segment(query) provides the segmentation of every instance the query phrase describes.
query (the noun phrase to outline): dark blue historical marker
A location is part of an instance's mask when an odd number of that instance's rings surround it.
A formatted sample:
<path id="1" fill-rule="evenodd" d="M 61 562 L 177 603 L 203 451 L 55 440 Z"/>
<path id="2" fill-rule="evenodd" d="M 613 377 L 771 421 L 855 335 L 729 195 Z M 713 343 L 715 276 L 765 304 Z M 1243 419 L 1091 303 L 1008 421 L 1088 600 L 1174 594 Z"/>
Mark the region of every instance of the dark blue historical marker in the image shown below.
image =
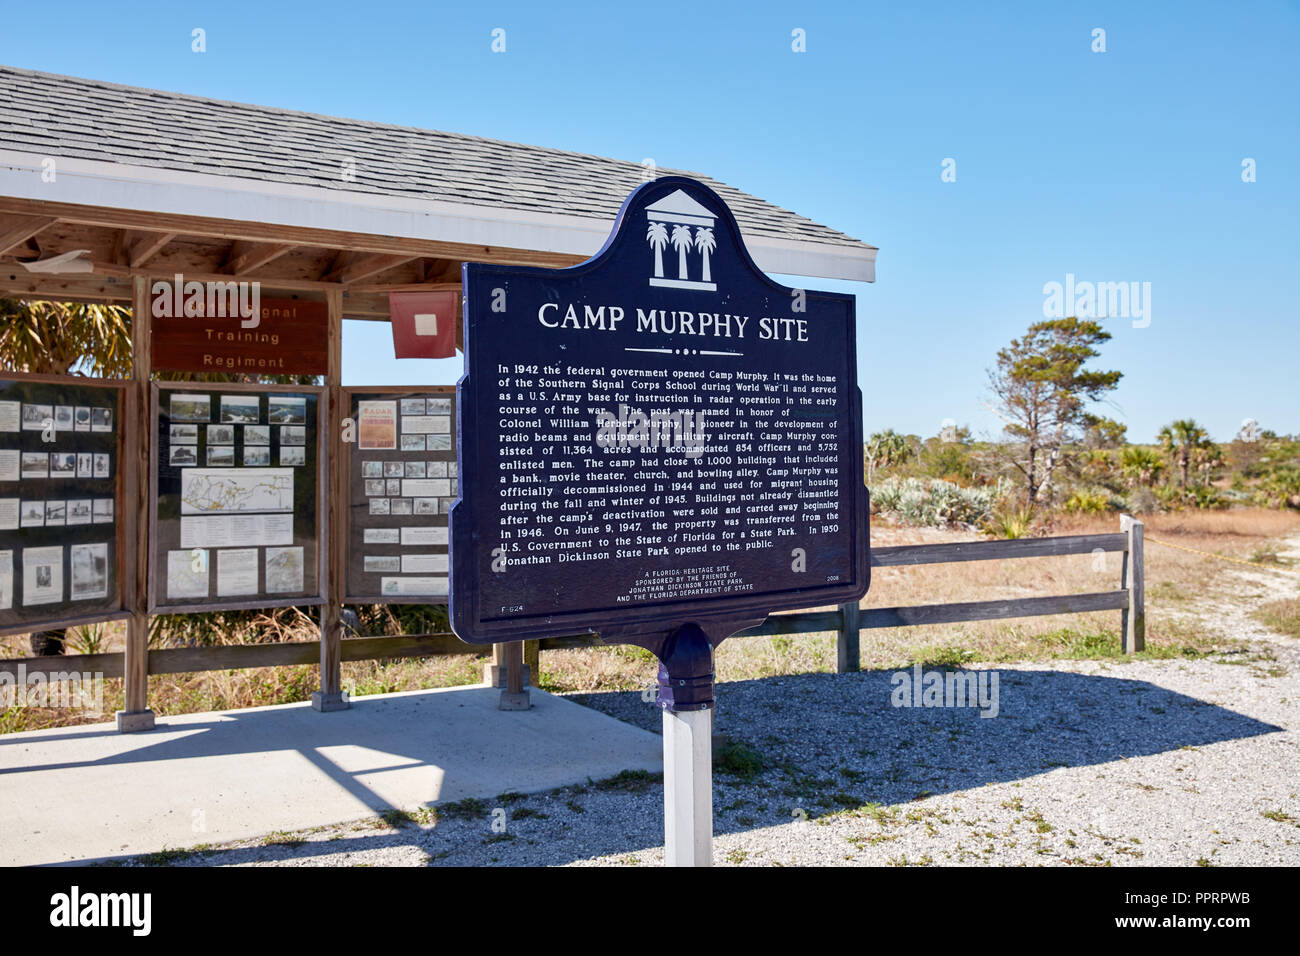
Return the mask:
<path id="1" fill-rule="evenodd" d="M 856 380 L 854 301 L 849 295 L 786 288 L 765 277 L 746 252 L 734 216 L 715 193 L 690 178 L 665 177 L 641 186 L 625 201 L 604 249 L 582 265 L 561 270 L 468 263 L 464 266 L 466 375 L 458 382 L 459 499 L 451 511 L 451 612 L 454 631 L 466 643 L 485 644 L 596 631 L 605 641 L 643 645 L 672 665 L 674 710 L 710 706 L 712 667 L 705 665 L 711 647 L 774 611 L 858 601 L 869 586 L 867 495 L 863 480 L 861 399 Z"/>

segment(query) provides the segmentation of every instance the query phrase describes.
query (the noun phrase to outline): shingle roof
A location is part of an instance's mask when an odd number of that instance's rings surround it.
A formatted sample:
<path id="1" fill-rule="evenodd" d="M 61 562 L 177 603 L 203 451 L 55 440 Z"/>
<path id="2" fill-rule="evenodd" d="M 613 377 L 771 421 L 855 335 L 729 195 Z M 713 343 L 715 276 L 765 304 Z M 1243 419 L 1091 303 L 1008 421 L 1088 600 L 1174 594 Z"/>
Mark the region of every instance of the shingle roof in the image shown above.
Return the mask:
<path id="1" fill-rule="evenodd" d="M 0 149 L 316 187 L 351 193 L 366 193 L 604 219 L 613 219 L 627 193 L 642 181 L 643 167 L 638 163 L 464 135 L 236 103 L 0 66 Z M 682 172 L 709 185 L 728 203 L 746 234 L 863 249 L 869 245 L 698 173 Z M 355 181 L 346 181 L 340 173 L 346 159 L 355 162 Z"/>

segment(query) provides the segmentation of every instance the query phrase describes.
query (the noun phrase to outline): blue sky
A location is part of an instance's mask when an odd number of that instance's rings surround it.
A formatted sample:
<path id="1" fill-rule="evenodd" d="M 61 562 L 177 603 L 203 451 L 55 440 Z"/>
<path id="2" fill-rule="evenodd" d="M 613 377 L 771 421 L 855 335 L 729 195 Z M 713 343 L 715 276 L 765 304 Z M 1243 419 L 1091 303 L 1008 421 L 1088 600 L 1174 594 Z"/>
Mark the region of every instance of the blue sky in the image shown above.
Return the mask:
<path id="1" fill-rule="evenodd" d="M 1300 7 L 1295 3 L 701 3 L 247 3 L 83 3 L 6 5 L 0 63 L 253 103 L 482 135 L 700 171 L 880 247 L 877 283 L 781 280 L 856 293 L 865 425 L 933 435 L 947 417 L 994 437 L 1000 423 L 986 408 L 986 373 L 998 348 L 1042 317 L 1044 283 L 1078 280 L 1151 283 L 1151 323 L 1143 329 L 1115 318 L 1100 365 L 1125 372 L 1109 413 L 1128 424 L 1131 440 L 1150 440 L 1161 423 L 1193 416 L 1226 441 L 1246 416 L 1280 432 L 1300 432 L 1300 328 L 1294 303 L 1300 224 Z M 455 381 L 460 363 L 395 362 L 387 325 L 348 323 L 344 374 L 348 383 Z M 190 52 L 192 28 L 207 30 L 207 53 Z M 506 29 L 506 53 L 491 53 L 491 30 Z M 1242 183 L 1241 162 L 1256 160 L 1257 182 Z M 807 53 L 791 52 L 793 29 L 806 32 Z M 956 182 L 940 181 L 945 158 L 956 160 Z M 1106 53 L 1092 52 L 1094 28 L 1106 30 Z"/>

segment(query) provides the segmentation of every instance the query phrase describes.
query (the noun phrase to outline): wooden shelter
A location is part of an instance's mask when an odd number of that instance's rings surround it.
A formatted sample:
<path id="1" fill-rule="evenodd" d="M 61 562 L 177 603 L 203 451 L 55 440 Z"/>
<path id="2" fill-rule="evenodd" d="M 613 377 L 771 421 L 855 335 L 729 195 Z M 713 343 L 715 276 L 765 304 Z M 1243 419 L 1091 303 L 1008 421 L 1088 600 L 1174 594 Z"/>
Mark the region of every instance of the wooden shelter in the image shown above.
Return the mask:
<path id="1" fill-rule="evenodd" d="M 147 316 L 151 282 L 182 274 L 187 281 L 258 281 L 265 293 L 325 302 L 329 316 L 327 389 L 333 415 L 339 416 L 344 319 L 387 320 L 389 292 L 460 289 L 461 263 L 472 261 L 565 268 L 598 251 L 625 196 L 653 172 L 636 163 L 454 134 L 226 102 L 0 66 L 0 297 L 122 303 Z M 734 211 L 758 266 L 769 273 L 873 281 L 876 248 L 696 173 L 686 173 L 715 189 Z M 152 727 L 146 693 L 149 668 L 147 601 L 148 521 L 138 521 L 133 610 L 123 668 L 128 699 L 122 729 Z M 321 690 L 316 704 L 326 710 L 340 701 L 341 591 L 336 550 L 322 615 Z M 150 376 L 149 323 L 133 323 L 136 408 L 147 409 Z M 78 272 L 31 272 L 26 266 L 80 250 Z M 148 475 L 148 428 L 136 462 L 127 465 Z M 140 482 L 139 514 L 147 511 L 146 483 Z M 329 500 L 338 506 L 338 488 L 330 488 Z"/>

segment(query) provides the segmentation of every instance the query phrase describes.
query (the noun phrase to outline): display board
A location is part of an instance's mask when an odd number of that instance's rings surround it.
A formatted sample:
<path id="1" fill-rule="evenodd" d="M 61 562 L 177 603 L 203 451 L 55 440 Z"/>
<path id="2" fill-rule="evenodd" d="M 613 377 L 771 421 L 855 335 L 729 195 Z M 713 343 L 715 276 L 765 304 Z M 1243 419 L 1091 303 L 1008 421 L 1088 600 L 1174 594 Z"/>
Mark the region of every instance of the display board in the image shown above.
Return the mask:
<path id="1" fill-rule="evenodd" d="M 857 385 L 854 299 L 851 295 L 787 288 L 769 279 L 752 262 L 731 212 L 713 190 L 685 177 L 662 177 L 637 189 L 625 202 L 608 242 L 593 260 L 565 270 L 469 263 L 464 266 L 466 374 L 458 386 L 460 496 L 452 511 L 452 627 L 468 643 L 489 643 L 596 630 L 603 639 L 640 644 L 658 652 L 675 626 L 695 622 L 717 641 L 776 610 L 856 603 L 868 587 L 867 495 L 863 480 L 861 398 Z"/>
<path id="2" fill-rule="evenodd" d="M 344 518 L 345 603 L 446 603 L 448 595 L 448 513 L 459 489 L 452 423 L 455 419 L 455 387 L 386 388 L 345 388 L 345 407 L 354 425 L 343 444 L 341 487 L 347 501 Z"/>
<path id="3" fill-rule="evenodd" d="M 149 587 L 150 613 L 322 604 L 325 596 L 324 554 L 327 521 L 323 488 L 326 460 L 324 389 L 316 387 L 190 383 L 156 383 L 153 388 L 153 442 L 149 453 L 152 495 L 150 539 L 153 551 Z"/>
<path id="4" fill-rule="evenodd" d="M 122 503 L 124 448 L 123 428 L 128 420 L 126 383 L 99 382 L 71 376 L 44 376 L 7 373 L 0 380 L 0 633 L 46 630 L 127 616 L 121 561 L 124 541 Z"/>

